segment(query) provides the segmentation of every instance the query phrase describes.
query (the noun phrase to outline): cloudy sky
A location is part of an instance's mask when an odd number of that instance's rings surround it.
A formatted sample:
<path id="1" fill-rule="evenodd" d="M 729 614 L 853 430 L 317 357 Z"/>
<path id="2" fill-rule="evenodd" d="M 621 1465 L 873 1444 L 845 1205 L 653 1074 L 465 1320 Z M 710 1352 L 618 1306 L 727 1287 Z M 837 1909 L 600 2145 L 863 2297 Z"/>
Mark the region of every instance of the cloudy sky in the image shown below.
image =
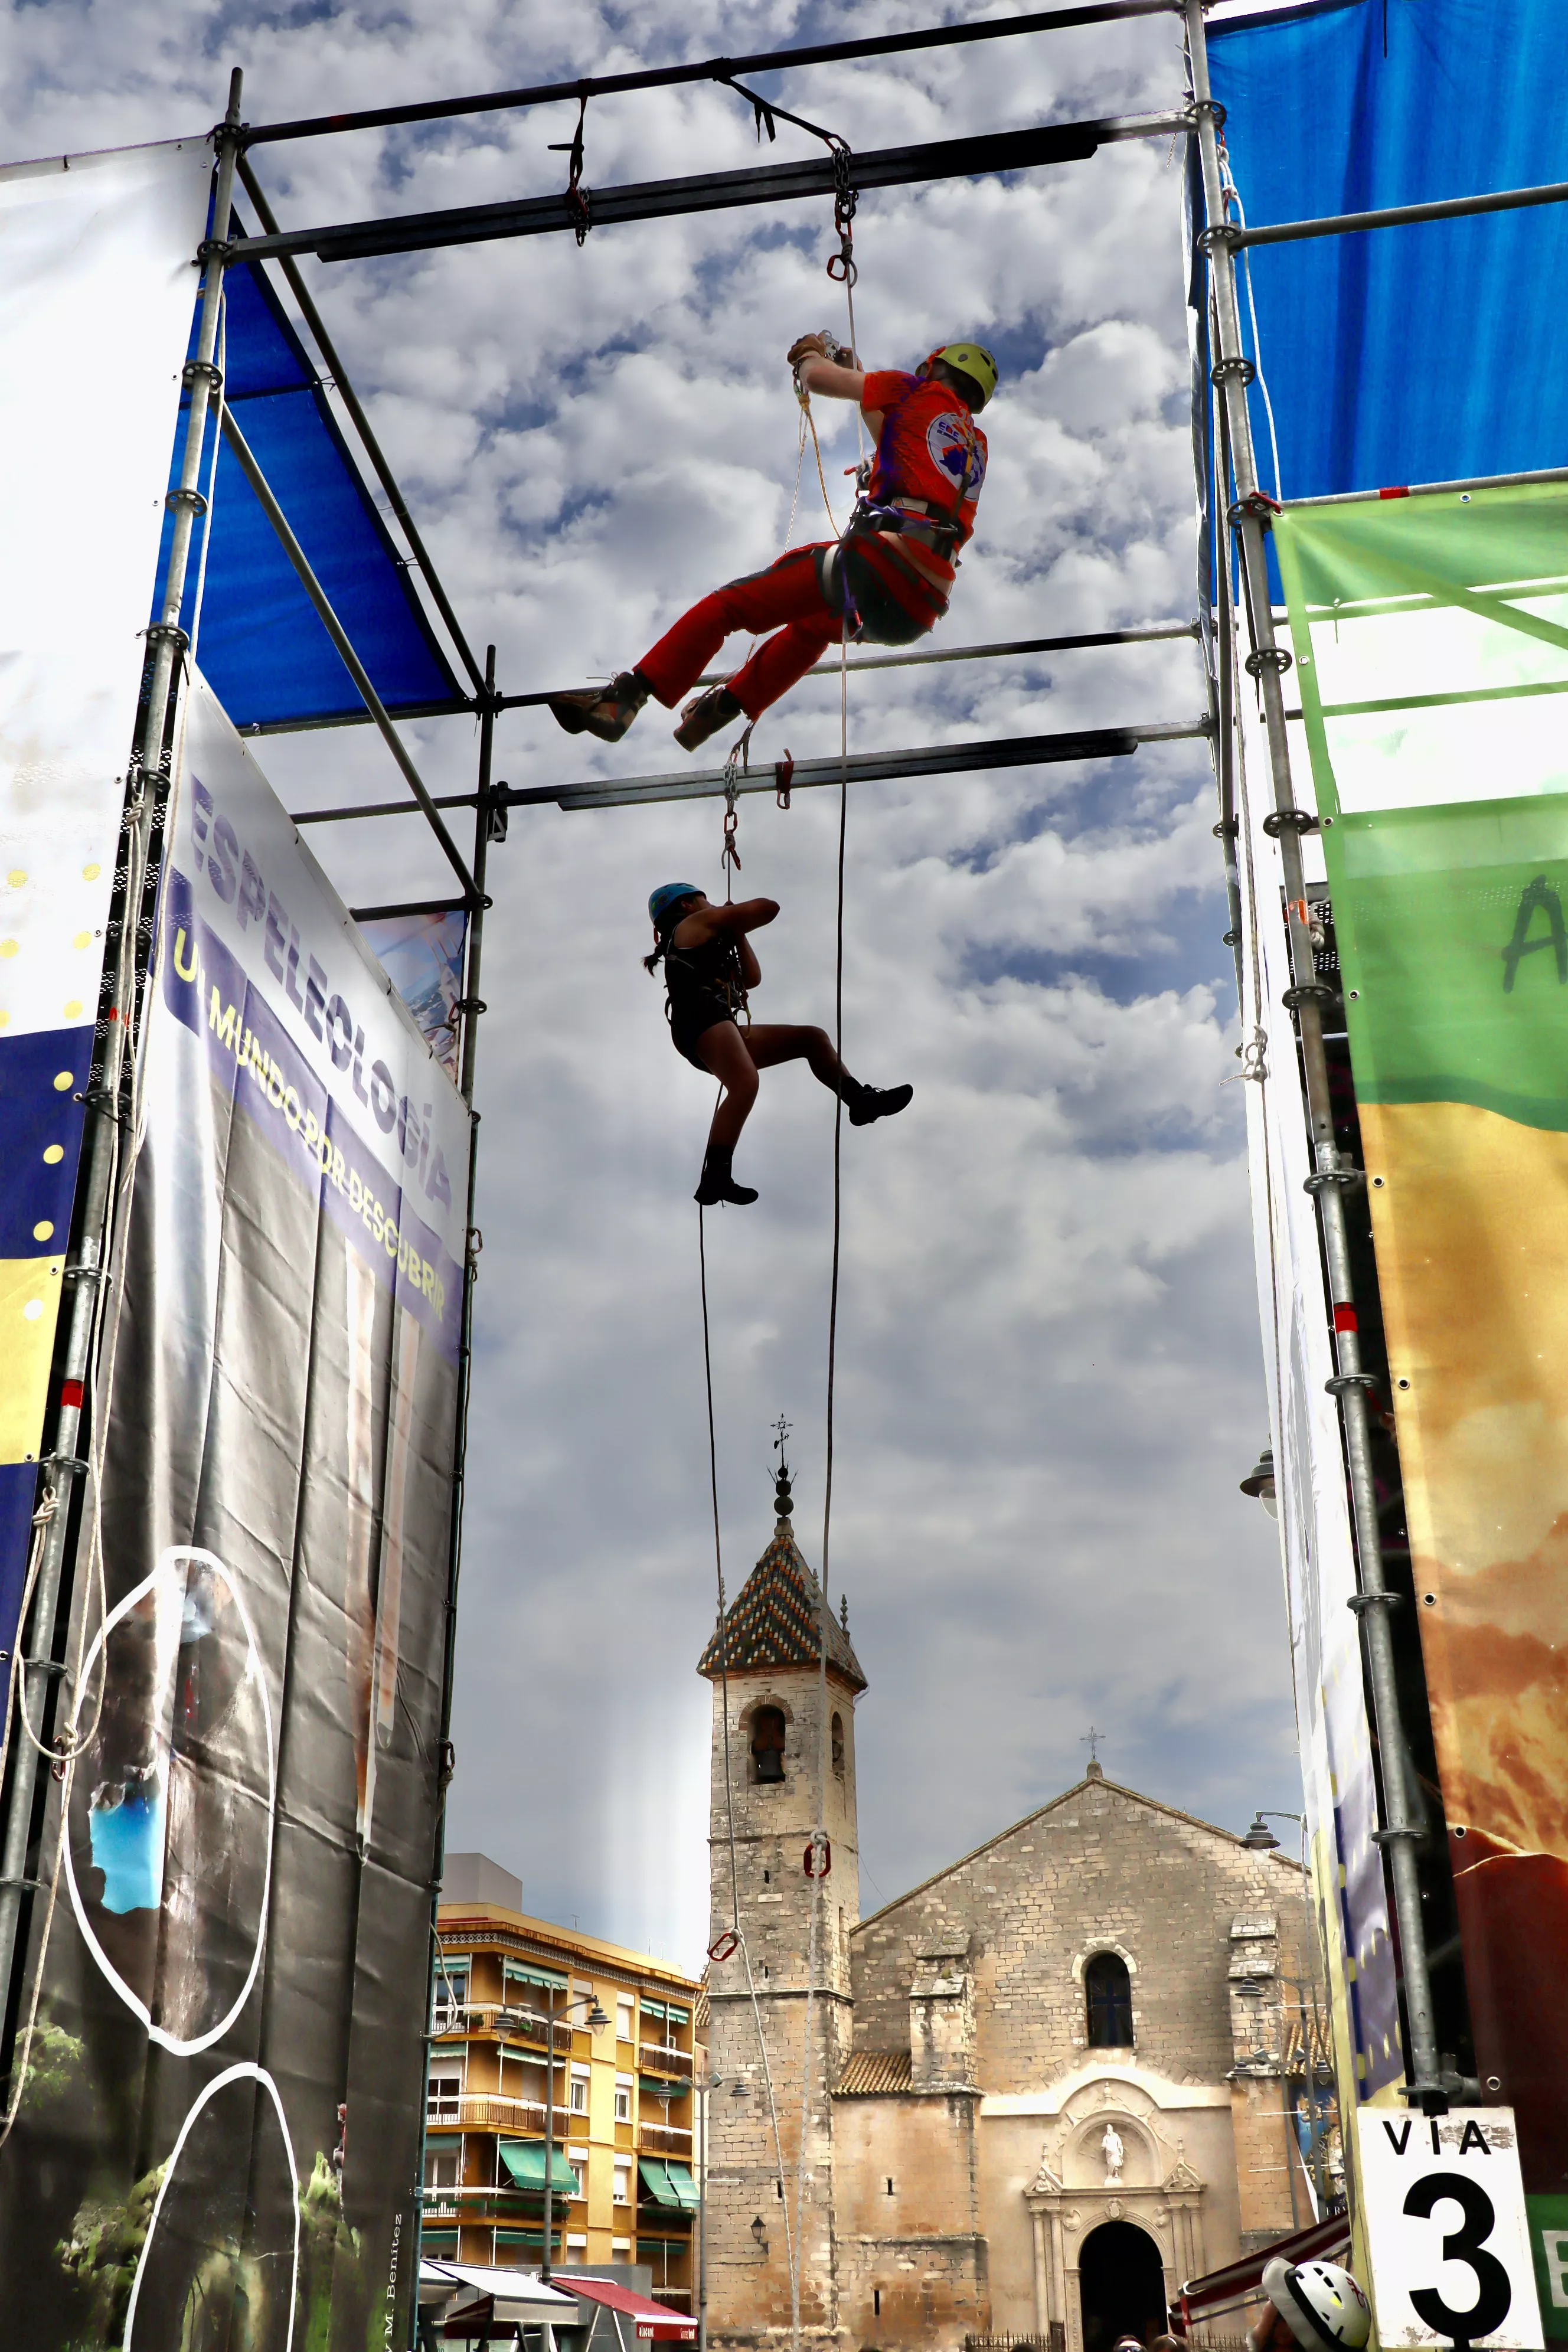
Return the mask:
<path id="1" fill-rule="evenodd" d="M 1237 1489 L 1266 1428 L 1226 926 L 1207 753 L 1186 742 L 1116 761 L 861 786 L 849 805 L 845 1022 L 851 1067 L 917 1091 L 900 1120 L 847 1136 L 837 1468 L 830 1572 L 869 1681 L 858 1730 L 864 1908 L 870 1909 L 1079 1778 L 1092 1721 L 1110 1775 L 1226 1825 L 1300 1800 L 1274 1528 Z M 677 877 L 721 891 L 718 803 L 590 814 L 521 811 L 493 860 L 480 1068 L 482 1259 L 450 1833 L 521 1873 L 528 1907 L 698 1966 L 705 1939 L 707 1688 L 691 1672 L 714 1613 L 693 1189 L 711 1089 L 671 1052 L 642 955 L 648 887 Z M 689 600 L 789 544 L 797 417 L 782 354 L 799 331 L 845 323 L 826 201 L 383 261 L 306 268 L 474 642 L 494 641 L 509 691 L 576 683 L 633 662 Z M 978 335 L 1002 360 L 987 486 L 943 641 L 953 646 L 1190 616 L 1194 602 L 1178 163 L 1165 139 L 1032 175 L 868 195 L 857 222 L 860 350 L 896 366 L 957 335 Z M 236 63 L 252 122 L 1001 13 L 990 5 L 419 0 L 205 6 L 187 0 L 52 0 L 6 12 L 3 152 L 17 158 L 188 133 L 218 115 Z M 820 1559 L 832 1102 L 799 1067 L 769 1076 L 738 1160 L 761 1202 L 709 1219 L 724 1564 L 734 1590 L 772 1531 L 770 1423 L 789 1416 L 800 1541 Z M 1177 25 L 1164 18 L 774 78 L 771 93 L 863 148 L 1179 103 Z M 1195 652 L 1184 644 L 872 675 L 852 682 L 852 750 L 1196 716 L 1203 699 Z M 575 110 L 559 108 L 260 150 L 258 165 L 285 226 L 552 190 Z M 783 902 L 762 950 L 761 1017 L 831 1022 L 835 794 L 742 803 L 742 887 Z M 594 105 L 585 178 L 605 185 L 755 161 L 750 110 L 701 85 Z M 497 772 L 519 785 L 674 769 L 683 761 L 656 705 L 620 747 L 582 750 L 534 711 L 501 722 Z M 262 761 L 291 806 L 386 795 L 392 771 L 367 729 L 268 743 Z M 311 844 L 358 903 L 445 889 L 412 824 L 317 829 Z M 808 681 L 756 730 L 762 759 L 837 748 L 837 686 Z M 434 789 L 472 787 L 474 730 L 452 719 L 411 730 Z M 841 517 L 854 420 L 822 412 L 828 485 Z M 808 459 L 792 541 L 826 530 Z M 784 125 L 778 154 L 816 152 Z"/>

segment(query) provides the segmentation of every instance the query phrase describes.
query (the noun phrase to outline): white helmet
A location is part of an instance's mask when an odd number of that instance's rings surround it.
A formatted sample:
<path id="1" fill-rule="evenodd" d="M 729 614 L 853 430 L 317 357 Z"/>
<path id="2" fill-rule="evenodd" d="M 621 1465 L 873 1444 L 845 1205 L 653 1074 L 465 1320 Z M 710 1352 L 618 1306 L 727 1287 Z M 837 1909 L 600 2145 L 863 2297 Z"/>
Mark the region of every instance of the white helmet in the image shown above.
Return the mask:
<path id="1" fill-rule="evenodd" d="M 1338 2264 L 1314 2259 L 1295 2266 L 1277 2256 L 1265 2266 L 1261 2282 L 1273 2305 L 1284 2319 L 1304 2352 L 1361 2352 L 1369 2341 L 1373 2318 L 1367 2298 L 1349 2271 Z"/>

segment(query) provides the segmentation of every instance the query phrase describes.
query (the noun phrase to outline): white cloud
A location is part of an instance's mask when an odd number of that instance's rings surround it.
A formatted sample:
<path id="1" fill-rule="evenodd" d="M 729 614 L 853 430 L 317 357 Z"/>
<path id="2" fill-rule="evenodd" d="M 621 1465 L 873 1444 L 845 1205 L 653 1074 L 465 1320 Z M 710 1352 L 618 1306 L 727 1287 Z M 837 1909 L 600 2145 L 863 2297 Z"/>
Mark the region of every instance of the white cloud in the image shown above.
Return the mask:
<path id="1" fill-rule="evenodd" d="M 1294 1785 L 1293 1739 L 1273 1530 L 1236 1488 L 1264 1425 L 1220 879 L 1203 747 L 1180 743 L 1099 766 L 1014 771 L 858 789 L 849 812 L 846 1042 L 854 1066 L 917 1087 L 900 1120 L 847 1136 L 836 1512 L 830 1572 L 871 1681 L 858 1743 L 868 1906 L 1077 1777 L 1091 1716 L 1111 1773 L 1233 1824 Z M 720 887 L 716 803 L 590 814 L 521 812 L 494 857 L 484 989 L 478 1370 L 459 1651 L 453 1835 L 521 1871 L 528 1904 L 695 1963 L 704 1938 L 706 1693 L 691 1674 L 714 1608 L 692 1191 L 711 1090 L 671 1053 L 641 956 L 647 889 L 681 873 Z M 844 319 L 823 203 L 486 247 L 308 272 L 476 643 L 495 639 L 508 689 L 568 684 L 633 660 L 689 600 L 777 551 L 796 473 L 796 415 L 782 353 L 801 329 Z M 1176 169 L 1166 142 L 1122 145 L 1051 173 L 868 195 L 857 221 L 862 349 L 903 364 L 959 329 L 1012 355 L 988 427 L 994 462 L 945 639 L 970 644 L 1187 614 L 1194 596 Z M 172 135 L 214 120 L 237 60 L 252 121 L 918 22 L 910 5 L 571 5 L 221 7 L 180 0 L 57 0 L 11 14 L 0 108 L 12 156 Z M 709 1221 L 721 1508 L 731 1590 L 770 1532 L 769 1421 L 792 1416 L 803 1545 L 819 1555 L 832 1107 L 801 1068 L 770 1075 L 740 1157 L 763 1201 Z M 792 76 L 785 102 L 867 146 L 1179 102 L 1173 24 L 1152 21 Z M 864 677 L 850 696 L 856 749 L 1193 716 L 1203 699 L 1194 649 L 1183 645 Z M 285 224 L 352 218 L 559 187 L 574 110 L 258 149 L 254 161 Z M 786 816 L 763 797 L 742 803 L 742 887 L 779 898 L 758 1015 L 831 1020 L 835 797 L 803 792 Z M 591 106 L 588 179 L 605 184 L 753 161 L 750 110 L 704 85 Z M 498 772 L 522 784 L 678 767 L 667 717 L 653 709 L 616 751 L 569 742 L 537 711 L 503 720 Z M 313 844 L 356 901 L 445 886 L 414 823 L 317 832 Z M 360 729 L 268 745 L 265 762 L 294 805 L 386 789 L 385 756 Z M 760 758 L 837 748 L 837 684 L 811 681 L 757 730 Z M 471 785 L 473 728 L 446 720 L 410 730 L 434 786 Z M 825 414 L 824 466 L 841 513 L 854 425 Z M 808 449 L 794 537 L 824 530 Z"/>

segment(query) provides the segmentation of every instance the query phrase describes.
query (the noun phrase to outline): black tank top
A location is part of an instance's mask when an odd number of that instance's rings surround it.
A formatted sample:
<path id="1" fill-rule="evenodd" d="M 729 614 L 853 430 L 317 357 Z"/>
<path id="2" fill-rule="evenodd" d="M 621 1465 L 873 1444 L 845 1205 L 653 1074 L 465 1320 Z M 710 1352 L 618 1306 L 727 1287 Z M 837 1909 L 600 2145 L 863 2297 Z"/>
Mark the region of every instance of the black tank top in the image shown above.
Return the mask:
<path id="1" fill-rule="evenodd" d="M 732 1019 L 746 1008 L 746 995 L 739 950 L 733 940 L 721 934 L 689 949 L 667 948 L 665 955 L 668 1020 L 676 1034 L 695 1034 L 718 1022 Z"/>

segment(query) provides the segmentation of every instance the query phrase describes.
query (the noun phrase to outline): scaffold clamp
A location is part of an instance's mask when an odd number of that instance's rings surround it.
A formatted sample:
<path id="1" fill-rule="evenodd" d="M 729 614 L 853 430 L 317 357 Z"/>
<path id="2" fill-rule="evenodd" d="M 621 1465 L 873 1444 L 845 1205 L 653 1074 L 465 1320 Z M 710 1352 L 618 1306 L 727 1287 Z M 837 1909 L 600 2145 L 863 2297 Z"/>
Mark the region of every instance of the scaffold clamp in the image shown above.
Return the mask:
<path id="1" fill-rule="evenodd" d="M 1359 1168 L 1350 1167 L 1318 1171 L 1303 1180 L 1303 1189 L 1314 1197 L 1331 1188 L 1338 1188 L 1347 1192 L 1363 1186 L 1365 1181 L 1364 1171 Z"/>
<path id="2" fill-rule="evenodd" d="M 1244 498 L 1232 502 L 1226 511 L 1226 520 L 1234 528 L 1248 518 L 1267 525 L 1274 516 L 1283 512 L 1282 503 L 1260 489 L 1255 489 Z"/>
<path id="3" fill-rule="evenodd" d="M 1374 1393 L 1379 1384 L 1376 1375 L 1364 1370 L 1334 1375 L 1324 1383 L 1325 1391 L 1341 1401 L 1357 1389 L 1365 1393 Z"/>
<path id="4" fill-rule="evenodd" d="M 1281 677 L 1293 667 L 1293 656 L 1288 648 L 1276 645 L 1257 647 L 1246 656 L 1244 667 L 1250 677 L 1257 678 L 1266 670 L 1272 670 Z M 1315 829 L 1317 821 L 1313 818 L 1310 827 L 1303 829 Z"/>
<path id="5" fill-rule="evenodd" d="M 1253 362 L 1244 356 L 1232 356 L 1216 360 L 1210 369 L 1211 382 L 1217 387 L 1223 387 L 1227 381 L 1233 378 L 1244 387 L 1248 386 L 1256 380 L 1257 371 Z"/>

